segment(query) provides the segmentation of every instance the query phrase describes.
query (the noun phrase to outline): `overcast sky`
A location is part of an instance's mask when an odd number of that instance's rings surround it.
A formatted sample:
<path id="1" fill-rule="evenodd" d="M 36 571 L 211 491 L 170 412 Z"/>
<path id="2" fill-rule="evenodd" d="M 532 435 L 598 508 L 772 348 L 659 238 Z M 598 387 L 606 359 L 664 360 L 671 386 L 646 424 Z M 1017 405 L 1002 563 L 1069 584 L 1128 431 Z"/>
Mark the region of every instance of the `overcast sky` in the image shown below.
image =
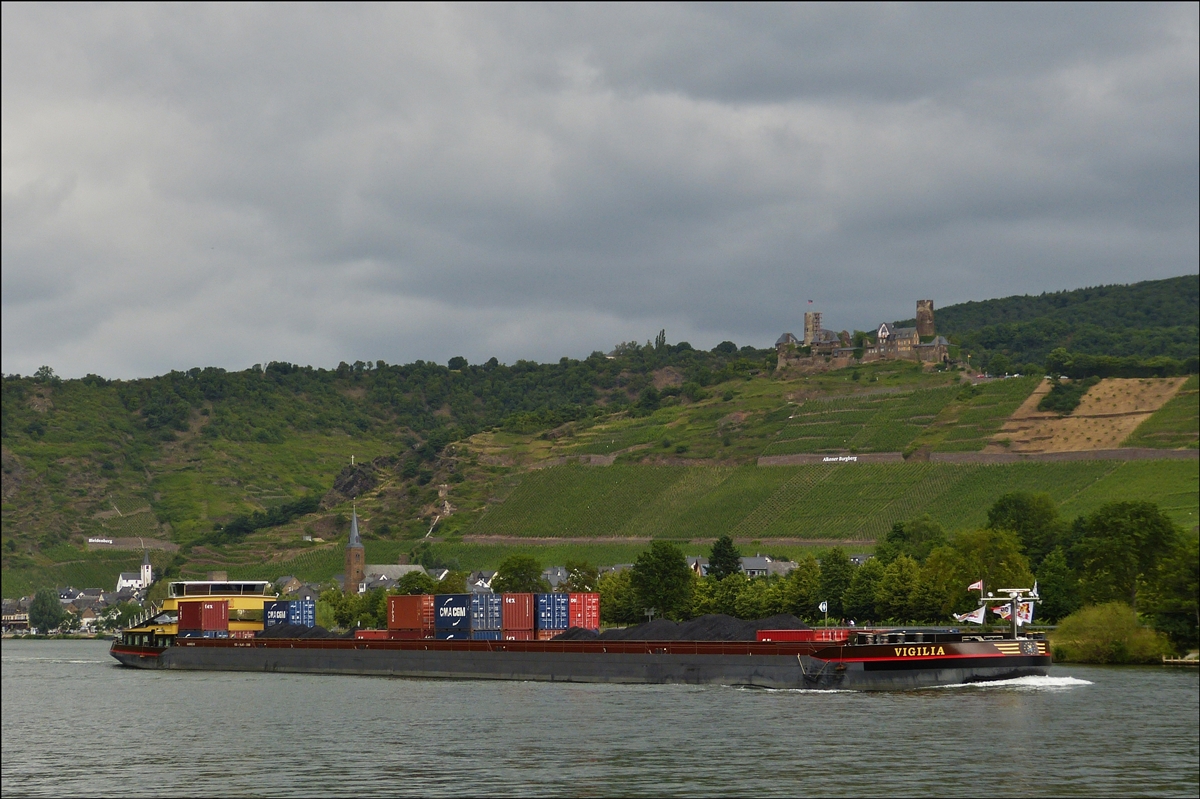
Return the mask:
<path id="1" fill-rule="evenodd" d="M 27 374 L 46 363 L 65 376 L 137 377 L 210 364 L 237 370 L 270 359 L 332 367 L 342 360 L 557 360 L 656 335 L 708 349 L 723 340 L 768 347 L 784 330 L 799 333 L 810 298 L 832 329 L 852 329 L 912 316 L 918 297 L 937 304 L 1198 273 L 1199 118 L 1198 5 L 1062 6 L 556 5 L 482 6 L 84 5 L 4 3 L 2 7 L 3 372 Z"/>

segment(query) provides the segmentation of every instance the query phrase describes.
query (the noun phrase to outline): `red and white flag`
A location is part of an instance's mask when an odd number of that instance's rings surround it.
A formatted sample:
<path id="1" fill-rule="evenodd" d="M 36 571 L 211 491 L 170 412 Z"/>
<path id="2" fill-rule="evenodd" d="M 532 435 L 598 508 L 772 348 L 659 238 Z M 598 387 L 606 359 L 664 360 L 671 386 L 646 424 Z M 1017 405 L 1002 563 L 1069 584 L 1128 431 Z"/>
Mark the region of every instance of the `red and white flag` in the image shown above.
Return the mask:
<path id="1" fill-rule="evenodd" d="M 983 624 L 986 611 L 986 606 L 981 606 L 974 611 L 964 614 L 953 614 L 958 621 L 963 622 L 968 622 L 976 624 Z"/>
<path id="2" fill-rule="evenodd" d="M 984 581 L 980 580 L 968 586 L 968 590 L 983 590 L 983 582 Z"/>
<path id="3" fill-rule="evenodd" d="M 1033 613 L 1033 602 L 1018 602 L 1017 621 L 1017 625 L 1020 626 L 1027 623 L 1032 623 Z M 1004 605 L 993 607 L 992 611 L 1005 620 L 1011 619 L 1010 605 Z"/>

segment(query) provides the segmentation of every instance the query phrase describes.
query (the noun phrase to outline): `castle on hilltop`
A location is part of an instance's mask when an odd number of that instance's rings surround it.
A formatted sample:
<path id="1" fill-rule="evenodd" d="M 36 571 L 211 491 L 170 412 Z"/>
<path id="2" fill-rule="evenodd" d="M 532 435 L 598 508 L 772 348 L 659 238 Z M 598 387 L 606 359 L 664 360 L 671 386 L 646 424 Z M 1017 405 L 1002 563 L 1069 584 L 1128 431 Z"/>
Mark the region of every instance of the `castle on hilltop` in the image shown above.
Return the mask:
<path id="1" fill-rule="evenodd" d="M 875 361 L 898 359 L 932 364 L 949 362 L 949 342 L 935 332 L 933 300 L 917 300 L 915 327 L 899 327 L 883 322 L 876 328 L 873 340 L 865 336 L 860 347 L 855 347 L 850 334 L 846 330 L 836 333 L 823 327 L 821 312 L 804 313 L 804 340 L 799 340 L 791 333 L 783 333 L 776 342 L 777 357 L 777 370 L 792 368 L 804 371 L 822 371 Z"/>

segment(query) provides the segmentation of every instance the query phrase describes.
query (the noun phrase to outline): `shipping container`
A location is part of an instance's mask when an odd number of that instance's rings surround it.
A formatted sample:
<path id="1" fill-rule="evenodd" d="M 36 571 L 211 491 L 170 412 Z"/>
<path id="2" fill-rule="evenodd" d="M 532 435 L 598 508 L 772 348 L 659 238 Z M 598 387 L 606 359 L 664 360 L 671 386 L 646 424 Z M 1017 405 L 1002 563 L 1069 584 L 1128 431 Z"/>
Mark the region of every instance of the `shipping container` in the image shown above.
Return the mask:
<path id="1" fill-rule="evenodd" d="M 502 595 L 502 630 L 531 631 L 535 628 L 535 610 L 534 593 L 507 593 Z"/>
<path id="2" fill-rule="evenodd" d="M 229 637 L 229 634 L 227 630 L 204 630 L 202 633 L 204 638 L 219 639 L 224 639 Z"/>
<path id="3" fill-rule="evenodd" d="M 388 640 L 388 630 L 355 629 L 354 638 L 358 640 Z"/>
<path id="4" fill-rule="evenodd" d="M 570 612 L 569 595 L 565 593 L 535 594 L 537 611 L 536 620 L 536 628 L 540 630 L 565 630 L 569 626 Z"/>
<path id="5" fill-rule="evenodd" d="M 435 629 L 440 630 L 470 630 L 471 594 L 442 594 L 435 596 Z"/>
<path id="6" fill-rule="evenodd" d="M 474 640 L 490 640 L 497 641 L 502 640 L 502 632 L 499 630 L 472 630 L 471 637 Z"/>
<path id="7" fill-rule="evenodd" d="M 440 629 L 436 631 L 436 640 L 469 640 L 471 636 L 470 630 L 464 627 L 460 629 Z"/>
<path id="8" fill-rule="evenodd" d="M 546 641 L 552 639 L 564 631 L 560 629 L 543 629 L 536 631 L 536 640 L 541 641 Z"/>
<path id="9" fill-rule="evenodd" d="M 533 630 L 502 630 L 503 640 L 510 641 L 530 641 L 535 640 L 535 635 Z"/>
<path id="10" fill-rule="evenodd" d="M 288 624 L 310 627 L 315 627 L 315 600 L 293 600 L 289 602 L 288 609 Z"/>
<path id="11" fill-rule="evenodd" d="M 388 629 L 417 630 L 432 630 L 435 626 L 435 597 L 431 595 L 400 595 L 388 597 Z"/>
<path id="12" fill-rule="evenodd" d="M 203 638 L 205 634 L 202 630 L 196 629 L 182 629 L 178 631 L 177 638 Z"/>
<path id="13" fill-rule="evenodd" d="M 432 639 L 434 636 L 434 629 L 430 628 L 425 630 L 402 630 L 392 629 L 388 630 L 388 638 L 392 640 L 413 640 Z"/>
<path id="14" fill-rule="evenodd" d="M 201 601 L 178 602 L 178 627 L 180 631 L 190 631 L 203 629 L 202 619 L 203 621 L 202 605 Z"/>
<path id="15" fill-rule="evenodd" d="M 202 607 L 202 624 L 201 628 L 205 631 L 228 631 L 228 613 L 229 607 L 228 600 L 207 600 L 200 603 Z"/>
<path id="16" fill-rule="evenodd" d="M 471 630 L 500 630 L 502 625 L 502 613 L 503 603 L 501 595 L 490 593 L 472 593 L 471 598 Z"/>
<path id="17" fill-rule="evenodd" d="M 598 631 L 600 626 L 600 598 L 598 593 L 570 593 L 569 598 L 569 626 Z"/>
<path id="18" fill-rule="evenodd" d="M 267 628 L 288 623 L 288 615 L 290 602 L 286 600 L 265 601 L 263 606 L 264 620 L 264 628 Z"/>
<path id="19" fill-rule="evenodd" d="M 229 638 L 244 639 L 252 639 L 256 637 L 256 631 L 252 630 L 231 630 L 228 634 Z"/>
<path id="20" fill-rule="evenodd" d="M 850 631 L 846 629 L 838 629 L 820 629 L 798 630 L 794 629 L 778 630 L 759 630 L 756 635 L 759 642 L 844 642 L 848 640 Z"/>

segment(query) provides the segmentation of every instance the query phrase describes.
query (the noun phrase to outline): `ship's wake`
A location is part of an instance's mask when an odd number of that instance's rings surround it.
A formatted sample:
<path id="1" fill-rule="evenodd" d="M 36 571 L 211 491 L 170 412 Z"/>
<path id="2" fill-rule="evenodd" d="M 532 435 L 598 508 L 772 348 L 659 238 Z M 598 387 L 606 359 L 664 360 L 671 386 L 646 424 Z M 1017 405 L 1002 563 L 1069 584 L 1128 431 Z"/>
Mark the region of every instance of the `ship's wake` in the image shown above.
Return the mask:
<path id="1" fill-rule="evenodd" d="M 937 689 L 972 690 L 1067 690 L 1072 688 L 1095 684 L 1090 681 L 1068 676 L 1050 676 L 1030 675 L 1004 680 L 981 682 L 963 683 L 941 686 Z"/>

